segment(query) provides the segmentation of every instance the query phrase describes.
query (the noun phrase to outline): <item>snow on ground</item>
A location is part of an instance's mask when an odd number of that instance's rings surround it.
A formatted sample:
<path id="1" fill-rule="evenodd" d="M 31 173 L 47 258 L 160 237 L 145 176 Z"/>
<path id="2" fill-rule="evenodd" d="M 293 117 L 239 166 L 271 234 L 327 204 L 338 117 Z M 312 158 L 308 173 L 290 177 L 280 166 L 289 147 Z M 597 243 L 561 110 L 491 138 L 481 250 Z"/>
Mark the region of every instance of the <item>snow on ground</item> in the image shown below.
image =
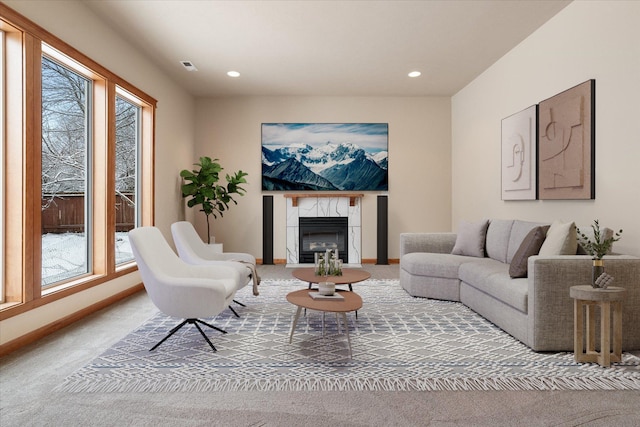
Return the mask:
<path id="1" fill-rule="evenodd" d="M 86 243 L 84 233 L 64 233 L 60 234 L 49 233 L 42 235 L 42 282 L 43 286 L 84 274 L 87 272 L 87 266 Z M 116 255 L 116 265 L 134 259 L 130 246 L 127 232 L 117 232 L 115 245 Z"/>

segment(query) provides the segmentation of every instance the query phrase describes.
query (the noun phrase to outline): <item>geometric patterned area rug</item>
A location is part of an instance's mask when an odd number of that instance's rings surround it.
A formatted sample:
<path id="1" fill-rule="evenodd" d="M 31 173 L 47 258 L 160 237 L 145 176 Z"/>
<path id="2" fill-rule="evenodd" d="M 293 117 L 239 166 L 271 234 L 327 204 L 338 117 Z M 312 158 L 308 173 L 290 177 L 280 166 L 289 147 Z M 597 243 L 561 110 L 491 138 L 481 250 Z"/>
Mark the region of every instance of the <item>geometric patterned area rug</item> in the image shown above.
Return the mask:
<path id="1" fill-rule="evenodd" d="M 225 335 L 208 328 L 202 328 L 218 350 L 214 353 L 193 325 L 186 325 L 154 351 L 148 350 L 182 319 L 171 318 L 159 313 L 130 333 L 86 366 L 69 376 L 55 391 L 62 392 L 176 392 L 199 391 L 320 391 L 373 390 L 640 390 L 640 358 L 628 353 L 623 354 L 623 360 L 609 368 L 575 362 L 573 353 L 536 353 L 460 303 L 414 298 L 401 289 L 397 280 L 369 280 L 353 285 L 364 301 L 356 320 L 354 312 L 347 314 L 353 351 L 350 359 L 345 333 L 338 333 L 335 317 L 327 313 L 323 337 L 321 312 L 308 311 L 299 321 L 291 345 L 288 337 L 296 308 L 285 300 L 287 292 L 308 287 L 306 283 L 296 280 L 262 280 L 259 297 L 253 297 L 250 285 L 244 288 L 235 296 L 248 307 L 234 307 L 241 317 L 237 318 L 228 310 L 207 321 L 227 331 Z"/>

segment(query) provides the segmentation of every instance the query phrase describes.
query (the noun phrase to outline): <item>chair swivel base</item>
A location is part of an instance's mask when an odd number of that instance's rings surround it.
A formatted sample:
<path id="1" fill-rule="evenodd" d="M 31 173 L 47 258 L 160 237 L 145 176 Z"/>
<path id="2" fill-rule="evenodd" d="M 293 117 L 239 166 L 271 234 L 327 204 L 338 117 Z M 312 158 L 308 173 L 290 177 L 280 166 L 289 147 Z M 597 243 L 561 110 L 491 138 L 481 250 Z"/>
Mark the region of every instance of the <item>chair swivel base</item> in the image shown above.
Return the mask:
<path id="1" fill-rule="evenodd" d="M 230 306 L 228 308 L 231 310 L 234 315 L 238 318 L 240 317 L 236 311 Z M 233 302 L 243 307 L 246 307 L 246 305 L 234 299 Z"/>
<path id="2" fill-rule="evenodd" d="M 192 324 L 197 328 L 201 335 L 202 335 L 213 350 L 213 351 L 217 351 L 213 344 L 211 342 L 202 329 L 198 324 L 199 323 L 203 324 L 222 333 L 226 334 L 228 332 L 210 324 L 199 319 L 193 318 L 189 318 L 191 319 L 186 319 L 178 325 L 171 330 L 167 336 L 166 336 L 159 342 L 148 351 L 153 351 L 187 323 Z"/>

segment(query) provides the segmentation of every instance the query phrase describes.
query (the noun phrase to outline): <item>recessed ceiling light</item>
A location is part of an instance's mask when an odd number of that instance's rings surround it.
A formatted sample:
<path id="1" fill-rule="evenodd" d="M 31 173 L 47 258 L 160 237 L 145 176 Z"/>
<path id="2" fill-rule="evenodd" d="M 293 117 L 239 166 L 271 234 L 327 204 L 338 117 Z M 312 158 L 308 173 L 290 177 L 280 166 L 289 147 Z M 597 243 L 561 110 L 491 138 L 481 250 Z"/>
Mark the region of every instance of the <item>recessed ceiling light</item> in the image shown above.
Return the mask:
<path id="1" fill-rule="evenodd" d="M 189 71 L 197 71 L 197 69 L 194 64 L 190 61 L 180 61 L 180 62 L 183 66 L 183 67 Z"/>
<path id="2" fill-rule="evenodd" d="M 419 77 L 421 74 L 421 72 L 417 71 L 413 71 L 409 73 L 408 72 L 408 76 L 413 78 L 415 77 Z"/>
<path id="3" fill-rule="evenodd" d="M 239 77 L 240 75 L 240 73 L 236 71 L 231 71 L 227 72 L 227 75 L 231 77 Z"/>

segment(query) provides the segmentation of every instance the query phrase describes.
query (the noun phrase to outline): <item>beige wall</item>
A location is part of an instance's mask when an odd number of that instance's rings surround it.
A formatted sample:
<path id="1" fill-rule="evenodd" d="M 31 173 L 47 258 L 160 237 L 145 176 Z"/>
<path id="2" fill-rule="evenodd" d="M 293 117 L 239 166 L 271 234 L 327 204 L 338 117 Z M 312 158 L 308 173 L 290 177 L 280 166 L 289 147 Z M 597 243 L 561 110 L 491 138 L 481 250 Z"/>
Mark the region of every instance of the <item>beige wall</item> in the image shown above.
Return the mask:
<path id="1" fill-rule="evenodd" d="M 185 214 L 179 188 L 179 170 L 192 162 L 193 152 L 195 103 L 192 97 L 162 74 L 155 65 L 98 19 L 81 2 L 57 1 L 5 1 L 4 3 L 137 87 L 158 100 L 156 123 L 156 136 L 155 213 L 156 223 L 169 238 L 169 225 L 177 219 L 184 218 Z M 5 343 L 17 337 L 55 321 L 140 283 L 139 275 L 134 273 L 83 292 L 0 322 L 0 343 Z"/>
<path id="2" fill-rule="evenodd" d="M 623 238 L 614 246 L 617 251 L 640 256 L 640 77 L 640 2 L 576 1 L 567 7 L 452 98 L 452 148 L 453 224 L 455 228 L 461 219 L 496 218 L 516 218 L 545 221 L 559 219 L 576 221 L 578 225 L 587 226 L 597 217 L 603 225 L 624 229 Z M 501 119 L 592 78 L 596 80 L 596 199 L 579 201 L 501 201 L 500 159 L 501 155 Z"/>
<path id="3" fill-rule="evenodd" d="M 212 227 L 217 241 L 223 242 L 225 251 L 247 251 L 262 259 L 262 194 L 274 194 L 274 259 L 285 259 L 285 200 L 281 192 L 261 192 L 261 123 L 272 122 L 306 123 L 319 122 L 389 122 L 389 258 L 399 258 L 399 233 L 407 231 L 427 230 L 436 231 L 449 230 L 451 213 L 450 162 L 450 98 L 338 97 L 236 97 L 232 98 L 200 99 L 197 103 L 196 139 L 196 155 L 218 158 L 227 173 L 241 169 L 249 173 L 247 195 L 238 199 L 238 205 L 232 207 L 222 220 L 215 220 Z M 363 259 L 376 259 L 376 193 L 367 192 L 363 200 L 362 212 L 363 228 Z M 198 213 L 196 223 L 201 235 L 205 235 L 204 215 Z"/>

